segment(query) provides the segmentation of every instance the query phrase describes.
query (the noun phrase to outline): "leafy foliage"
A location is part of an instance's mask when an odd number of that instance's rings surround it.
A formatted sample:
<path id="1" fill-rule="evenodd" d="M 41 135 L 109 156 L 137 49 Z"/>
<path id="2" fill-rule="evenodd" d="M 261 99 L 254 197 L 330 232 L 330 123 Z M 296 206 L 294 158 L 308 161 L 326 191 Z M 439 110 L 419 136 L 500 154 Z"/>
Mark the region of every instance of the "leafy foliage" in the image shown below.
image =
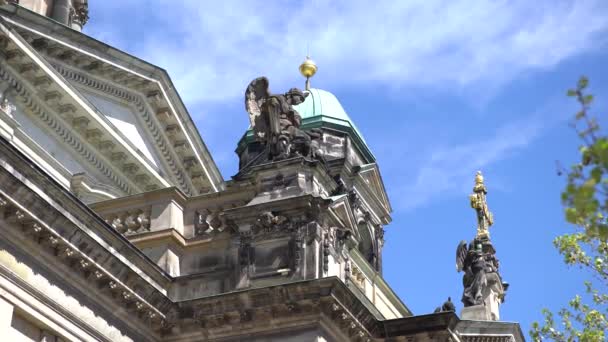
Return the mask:
<path id="1" fill-rule="evenodd" d="M 599 287 L 595 287 L 591 282 L 585 282 L 585 298 L 578 295 L 569 302 L 568 306 L 558 311 L 560 327 L 556 321 L 554 314 L 547 309 L 543 310 L 544 322 L 542 326 L 534 321 L 530 334 L 533 340 L 551 339 L 557 341 L 605 341 L 608 328 L 607 314 L 608 310 L 608 294 L 603 293 L 608 286 L 608 176 L 608 137 L 601 130 L 596 118 L 588 113 L 594 97 L 585 93 L 589 83 L 587 78 L 581 77 L 575 89 L 568 90 L 567 95 L 575 98 L 582 108 L 575 116 L 572 125 L 582 142 L 579 148 L 580 162 L 575 164 L 568 170 L 559 170 L 560 174 L 566 173 L 567 185 L 561 196 L 565 211 L 565 220 L 575 226 L 575 232 L 556 237 L 553 242 L 567 265 L 579 267 L 588 270 Z"/>

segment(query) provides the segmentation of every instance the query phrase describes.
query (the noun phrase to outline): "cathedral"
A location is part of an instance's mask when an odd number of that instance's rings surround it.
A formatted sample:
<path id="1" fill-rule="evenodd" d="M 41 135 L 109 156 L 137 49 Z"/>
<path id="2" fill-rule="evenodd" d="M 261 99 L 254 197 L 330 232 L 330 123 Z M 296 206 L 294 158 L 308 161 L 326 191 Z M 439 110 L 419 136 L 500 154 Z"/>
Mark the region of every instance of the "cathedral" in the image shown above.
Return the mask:
<path id="1" fill-rule="evenodd" d="M 241 341 L 379 341 L 524 342 L 519 324 L 500 321 L 499 311 L 509 284 L 501 280 L 489 231 L 493 219 L 485 200 L 486 190 L 482 175 L 478 173 L 470 200 L 478 219 L 478 231 L 471 243 L 461 242 L 456 253 L 457 269 L 463 272 L 463 297 L 464 309 L 457 313 L 449 300 L 433 313 L 414 314 L 382 277 L 384 229 L 391 221 L 391 207 L 374 154 L 336 97 L 328 91 L 309 87 L 317 66 L 307 57 L 299 69 L 307 81 L 304 89 L 293 88 L 277 95 L 269 92 L 269 80 L 261 76 L 244 85 L 243 136 L 235 145 L 240 170 L 229 180 L 224 180 L 166 71 L 82 33 L 90 14 L 87 0 L 0 0 L 0 340 L 5 341 L 128 341 L 132 342 Z"/>

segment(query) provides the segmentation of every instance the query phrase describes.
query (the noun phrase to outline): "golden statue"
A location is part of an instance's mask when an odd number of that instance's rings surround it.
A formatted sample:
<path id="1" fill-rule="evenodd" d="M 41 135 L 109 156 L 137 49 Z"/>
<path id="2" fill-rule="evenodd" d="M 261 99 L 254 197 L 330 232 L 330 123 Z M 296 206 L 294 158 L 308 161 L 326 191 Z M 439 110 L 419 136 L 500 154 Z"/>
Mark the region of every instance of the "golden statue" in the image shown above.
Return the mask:
<path id="1" fill-rule="evenodd" d="M 489 228 L 493 223 L 493 215 L 489 210 L 487 205 L 486 198 L 487 190 L 484 184 L 484 179 L 480 171 L 478 171 L 475 178 L 475 184 L 473 189 L 473 193 L 469 196 L 471 207 L 476 210 L 478 223 L 476 238 L 482 240 L 489 240 L 490 236 L 489 232 Z"/>

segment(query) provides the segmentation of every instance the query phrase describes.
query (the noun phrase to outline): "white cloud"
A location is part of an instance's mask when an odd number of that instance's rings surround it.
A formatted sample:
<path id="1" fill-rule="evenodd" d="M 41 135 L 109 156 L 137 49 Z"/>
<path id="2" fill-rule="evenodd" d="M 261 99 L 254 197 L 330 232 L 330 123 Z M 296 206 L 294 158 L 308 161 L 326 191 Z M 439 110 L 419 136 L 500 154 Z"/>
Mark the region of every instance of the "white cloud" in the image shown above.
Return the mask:
<path id="1" fill-rule="evenodd" d="M 405 209 L 411 209 L 425 204 L 439 195 L 446 196 L 460 192 L 465 188 L 470 188 L 475 171 L 483 169 L 524 148 L 537 137 L 542 127 L 539 120 L 532 121 L 520 121 L 501 128 L 490 136 L 473 142 L 467 142 L 459 145 L 438 147 L 433 150 L 428 158 L 417 171 L 417 175 L 412 183 L 406 184 L 404 192 L 409 195 L 399 199 L 398 205 Z"/>
<path id="2" fill-rule="evenodd" d="M 191 103 L 239 98 L 250 79 L 263 74 L 270 77 L 272 87 L 278 91 L 303 82 L 296 70 L 309 45 L 312 56 L 320 66 L 319 74 L 312 83 L 326 88 L 355 84 L 359 82 L 396 86 L 421 85 L 459 89 L 485 82 L 489 87 L 503 84 L 525 71 L 548 69 L 566 59 L 605 44 L 597 41 L 608 28 L 608 7 L 600 1 L 476 1 L 388 1 L 373 3 L 366 1 L 278 1 L 272 2 L 183 0 L 179 2 L 162 0 L 156 5 L 141 0 L 139 5 L 148 9 L 145 14 L 155 18 L 148 21 L 147 34 L 139 40 L 120 43 L 123 48 L 168 70 L 186 101 Z M 94 22 L 91 32 L 103 32 L 106 37 L 120 37 L 113 31 L 124 30 L 124 26 L 111 21 L 101 20 Z M 116 2 L 108 1 L 102 5 L 117 8 Z M 138 6 L 135 1 L 128 6 Z"/>
<path id="3" fill-rule="evenodd" d="M 496 131 L 478 136 L 465 142 L 447 145 L 435 146 L 427 153 L 428 157 L 421 162 L 412 181 L 399 188 L 397 192 L 408 194 L 394 199 L 398 208 L 409 210 L 423 206 L 440 196 L 445 198 L 454 195 L 465 193 L 471 189 L 474 173 L 479 170 L 484 170 L 519 153 L 532 143 L 546 131 L 570 117 L 570 113 L 576 112 L 574 106 L 565 97 L 558 100 L 552 100 L 530 115 L 517 115 L 520 119 L 501 126 Z M 505 190 L 498 180 L 493 189 Z"/>

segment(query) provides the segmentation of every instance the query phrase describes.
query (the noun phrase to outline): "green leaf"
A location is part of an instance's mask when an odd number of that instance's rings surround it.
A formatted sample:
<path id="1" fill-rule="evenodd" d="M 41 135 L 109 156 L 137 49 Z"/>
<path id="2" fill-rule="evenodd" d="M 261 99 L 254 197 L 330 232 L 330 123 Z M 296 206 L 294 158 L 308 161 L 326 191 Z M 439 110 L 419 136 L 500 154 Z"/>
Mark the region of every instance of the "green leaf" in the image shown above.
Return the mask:
<path id="1" fill-rule="evenodd" d="M 531 324 L 530 335 L 533 341 L 552 340 L 562 342 L 585 342 L 606 341 L 608 327 L 608 261 L 608 177 L 604 176 L 608 173 L 608 137 L 601 130 L 597 119 L 588 113 L 588 105 L 594 100 L 593 96 L 584 92 L 590 82 L 583 75 L 577 83 L 577 88 L 568 90 L 567 95 L 576 97 L 581 108 L 576 114 L 577 123 L 583 127 L 574 126 L 582 141 L 582 145 L 579 149 L 581 163 L 575 163 L 565 172 L 567 181 L 565 188 L 561 195 L 566 221 L 574 225 L 575 232 L 554 237 L 553 243 L 566 265 L 579 267 L 587 271 L 589 276 L 601 281 L 600 287 L 594 288 L 590 282 L 585 282 L 585 287 L 580 290 L 585 296 L 577 295 L 562 308 L 554 313 L 546 309 L 542 311 L 544 322 Z"/>
<path id="2" fill-rule="evenodd" d="M 603 171 L 600 166 L 597 166 L 593 168 L 590 174 L 595 183 L 598 184 L 601 182 Z"/>
<path id="3" fill-rule="evenodd" d="M 588 80 L 585 76 L 581 76 L 579 80 L 577 86 L 579 90 L 581 90 L 585 89 L 588 85 Z"/>
<path id="4" fill-rule="evenodd" d="M 576 224 L 578 220 L 578 213 L 575 208 L 568 208 L 565 210 L 566 218 L 566 219 L 569 223 Z"/>
<path id="5" fill-rule="evenodd" d="M 579 120 L 585 117 L 586 113 L 586 111 L 584 110 L 582 110 L 578 112 L 577 113 L 575 117 L 578 121 Z"/>

